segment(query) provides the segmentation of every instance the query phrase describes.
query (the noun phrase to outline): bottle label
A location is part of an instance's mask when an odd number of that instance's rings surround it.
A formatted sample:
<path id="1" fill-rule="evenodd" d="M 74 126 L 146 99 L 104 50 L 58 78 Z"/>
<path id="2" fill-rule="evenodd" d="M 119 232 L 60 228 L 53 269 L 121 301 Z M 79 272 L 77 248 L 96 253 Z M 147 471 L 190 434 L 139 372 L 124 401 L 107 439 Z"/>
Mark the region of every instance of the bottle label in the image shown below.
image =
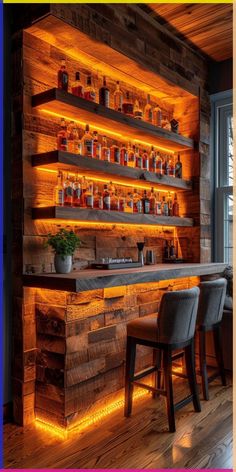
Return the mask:
<path id="1" fill-rule="evenodd" d="M 95 101 L 96 97 L 96 95 L 94 91 L 88 91 L 84 93 L 84 98 L 87 100 L 91 101 Z"/>
<path id="2" fill-rule="evenodd" d="M 133 104 L 131 103 L 123 103 L 123 111 L 124 113 L 129 115 L 133 115 Z"/>
<path id="3" fill-rule="evenodd" d="M 143 166 L 144 170 L 150 171 L 149 170 L 149 162 L 148 158 L 144 158 L 143 161 Z"/>
<path id="4" fill-rule="evenodd" d="M 72 94 L 74 94 L 74 95 L 79 97 L 83 97 L 84 93 L 83 92 L 83 87 L 78 85 L 79 86 L 76 86 L 72 87 Z"/>
<path id="5" fill-rule="evenodd" d="M 63 72 L 62 73 L 61 78 L 62 86 L 66 86 L 68 83 L 68 74 Z"/>
<path id="6" fill-rule="evenodd" d="M 105 196 L 103 200 L 104 202 L 104 209 L 106 210 L 110 210 L 111 202 L 110 195 L 106 195 L 108 196 Z"/>
<path id="7" fill-rule="evenodd" d="M 78 188 L 74 189 L 74 199 L 78 200 L 79 198 L 80 200 L 81 194 L 81 188 Z"/>
<path id="8" fill-rule="evenodd" d="M 56 195 L 56 205 L 63 205 L 64 203 L 64 191 L 61 189 L 60 191 L 59 189 Z"/>
<path id="9" fill-rule="evenodd" d="M 103 149 L 103 157 L 104 161 L 106 161 L 110 162 L 110 149 Z"/>
<path id="10" fill-rule="evenodd" d="M 142 213 L 143 209 L 142 202 L 140 199 L 139 201 L 137 201 L 136 205 L 137 211 L 138 213 Z"/>
<path id="11" fill-rule="evenodd" d="M 93 208 L 93 195 L 87 195 L 86 198 L 86 206 L 89 208 Z"/>
<path id="12" fill-rule="evenodd" d="M 144 205 L 144 212 L 145 214 L 149 214 L 150 212 L 150 202 L 147 200 L 145 200 Z"/>
<path id="13" fill-rule="evenodd" d="M 162 202 L 157 202 L 156 205 L 156 213 L 157 215 L 161 215 L 162 214 L 161 203 Z"/>
<path id="14" fill-rule="evenodd" d="M 118 164 L 120 164 L 120 152 L 119 148 L 115 148 L 114 151 L 114 162 Z"/>
<path id="15" fill-rule="evenodd" d="M 141 156 L 137 156 L 136 159 L 136 167 L 140 168 L 141 170 L 142 168 L 142 157 Z"/>
<path id="16" fill-rule="evenodd" d="M 84 140 L 84 147 L 85 155 L 90 156 L 92 156 L 93 146 L 93 140 Z"/>

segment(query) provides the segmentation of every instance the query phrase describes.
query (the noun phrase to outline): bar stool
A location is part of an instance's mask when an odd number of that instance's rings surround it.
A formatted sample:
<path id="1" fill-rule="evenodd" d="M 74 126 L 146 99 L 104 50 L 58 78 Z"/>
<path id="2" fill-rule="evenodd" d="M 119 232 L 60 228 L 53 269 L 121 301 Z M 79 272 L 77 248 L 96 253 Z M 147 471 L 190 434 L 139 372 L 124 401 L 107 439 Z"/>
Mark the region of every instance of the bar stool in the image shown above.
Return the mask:
<path id="1" fill-rule="evenodd" d="M 125 409 L 124 413 L 127 418 L 131 415 L 132 407 L 133 386 L 137 385 L 150 391 L 156 394 L 160 394 L 166 397 L 169 428 L 170 433 L 175 431 L 175 411 L 193 400 L 195 411 L 200 412 L 201 408 L 198 393 L 196 379 L 194 357 L 194 337 L 199 295 L 199 289 L 195 286 L 193 289 L 169 292 L 164 294 L 161 301 L 159 313 L 157 319 L 157 314 L 134 320 L 127 324 L 127 341 L 126 362 L 125 385 Z M 160 368 L 159 363 L 135 375 L 135 367 L 136 345 L 144 345 L 160 351 L 163 357 L 163 372 L 165 384 L 165 389 L 159 388 L 159 385 L 153 387 L 138 381 L 145 376 L 154 372 L 158 373 Z M 173 397 L 172 374 L 172 354 L 175 350 L 184 348 L 186 361 L 186 368 L 191 395 L 174 405 Z"/>
<path id="2" fill-rule="evenodd" d="M 226 387 L 226 379 L 224 367 L 221 333 L 221 326 L 227 283 L 226 279 L 222 278 L 217 280 L 202 282 L 199 286 L 200 290 L 199 305 L 197 319 L 197 329 L 199 337 L 199 359 L 202 388 L 204 400 L 209 400 L 209 391 L 208 384 L 219 376 L 221 377 L 222 385 Z M 206 357 L 206 332 L 211 331 L 213 332 L 214 346 L 217 364 L 218 364 L 218 371 L 210 377 L 208 379 Z"/>

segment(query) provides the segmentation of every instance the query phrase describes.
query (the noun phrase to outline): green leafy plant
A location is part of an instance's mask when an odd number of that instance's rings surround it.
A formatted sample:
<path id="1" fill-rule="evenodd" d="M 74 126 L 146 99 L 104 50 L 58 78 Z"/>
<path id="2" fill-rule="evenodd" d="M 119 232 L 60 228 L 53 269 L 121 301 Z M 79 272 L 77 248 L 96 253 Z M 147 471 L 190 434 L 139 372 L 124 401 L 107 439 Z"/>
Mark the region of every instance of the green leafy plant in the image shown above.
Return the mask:
<path id="1" fill-rule="evenodd" d="M 72 231 L 68 231 L 65 229 L 61 228 L 57 234 L 53 235 L 51 233 L 47 234 L 48 238 L 45 244 L 45 248 L 51 246 L 52 248 L 55 252 L 55 254 L 63 256 L 73 255 L 73 254 L 76 249 L 76 248 L 80 247 L 81 241 L 79 237 Z"/>

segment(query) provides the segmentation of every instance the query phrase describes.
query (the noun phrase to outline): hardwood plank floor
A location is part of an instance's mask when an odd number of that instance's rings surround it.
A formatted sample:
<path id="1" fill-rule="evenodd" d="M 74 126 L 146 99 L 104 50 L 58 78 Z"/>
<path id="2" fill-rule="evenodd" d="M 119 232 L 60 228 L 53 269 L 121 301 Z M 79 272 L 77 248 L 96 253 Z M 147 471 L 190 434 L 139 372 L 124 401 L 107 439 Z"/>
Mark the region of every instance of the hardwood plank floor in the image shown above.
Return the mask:
<path id="1" fill-rule="evenodd" d="M 67 438 L 61 438 L 48 431 L 40 428 L 35 424 L 23 428 L 10 424 L 4 426 L 4 452 L 5 468 L 85 468 L 135 468 L 139 469 L 182 468 L 190 469 L 199 468 L 232 468 L 232 386 L 229 379 L 229 385 L 223 388 L 217 379 L 210 387 L 210 402 L 202 401 L 202 413 L 195 413 L 191 404 L 176 413 L 176 422 L 177 432 L 173 434 L 168 432 L 165 403 L 163 398 L 153 400 L 148 394 L 135 401 L 132 418 L 124 419 L 122 407 L 116 411 L 92 425 L 82 432 L 70 432 Z M 177 401 L 187 392 L 185 380 L 175 379 L 175 397 Z"/>

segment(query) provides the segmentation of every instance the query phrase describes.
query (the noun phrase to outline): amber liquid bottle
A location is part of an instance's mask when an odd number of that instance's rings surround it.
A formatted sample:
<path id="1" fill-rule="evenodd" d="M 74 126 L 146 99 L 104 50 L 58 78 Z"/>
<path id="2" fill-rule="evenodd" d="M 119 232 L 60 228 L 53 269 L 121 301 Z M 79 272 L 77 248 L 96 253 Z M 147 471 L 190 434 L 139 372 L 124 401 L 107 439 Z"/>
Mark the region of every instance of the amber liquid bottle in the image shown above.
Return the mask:
<path id="1" fill-rule="evenodd" d="M 117 111 L 121 112 L 122 110 L 123 98 L 123 94 L 121 90 L 120 89 L 120 85 L 118 80 L 116 84 L 116 89 L 114 93 L 114 109 Z"/>
<path id="2" fill-rule="evenodd" d="M 106 79 L 104 76 L 103 81 L 103 86 L 100 88 L 99 93 L 99 104 L 100 104 L 104 106 L 109 108 L 110 104 L 110 93 L 109 89 L 106 84 Z"/>
<path id="3" fill-rule="evenodd" d="M 61 66 L 59 70 L 58 71 L 58 88 L 65 91 L 68 91 L 68 85 L 69 77 L 68 73 L 66 69 L 66 64 L 65 60 L 62 60 L 61 62 Z"/>
<path id="4" fill-rule="evenodd" d="M 80 73 L 78 72 L 76 72 L 75 76 L 75 80 L 72 84 L 71 86 L 72 94 L 73 94 L 78 97 L 83 97 L 84 95 L 84 91 L 83 86 L 80 79 Z"/>
<path id="5" fill-rule="evenodd" d="M 54 199 L 56 207 L 57 206 L 63 206 L 64 204 L 64 190 L 62 182 L 63 177 L 62 172 L 59 171 L 58 173 L 57 180 L 57 184 L 55 188 Z"/>
<path id="6" fill-rule="evenodd" d="M 57 135 L 57 149 L 61 151 L 67 151 L 68 149 L 68 135 L 66 125 L 64 118 L 61 119 L 60 129 Z"/>

